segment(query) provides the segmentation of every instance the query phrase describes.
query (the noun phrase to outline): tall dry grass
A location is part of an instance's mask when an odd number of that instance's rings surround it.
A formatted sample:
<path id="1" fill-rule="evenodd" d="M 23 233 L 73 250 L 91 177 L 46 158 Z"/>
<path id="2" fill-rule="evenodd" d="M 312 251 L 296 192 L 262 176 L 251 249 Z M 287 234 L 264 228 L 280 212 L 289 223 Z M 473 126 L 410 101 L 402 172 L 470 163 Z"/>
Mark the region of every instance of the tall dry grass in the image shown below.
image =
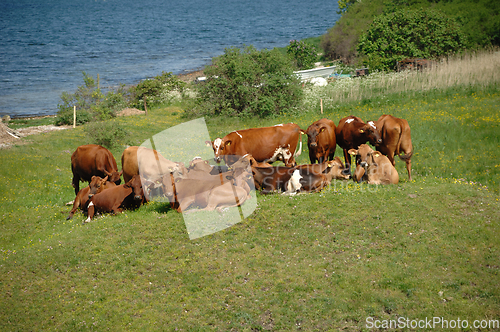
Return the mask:
<path id="1" fill-rule="evenodd" d="M 395 73 L 375 72 L 364 78 L 341 78 L 325 87 L 312 87 L 306 93 L 305 108 L 316 108 L 320 98 L 327 105 L 334 106 L 344 102 L 359 101 L 369 98 L 379 97 L 391 94 L 409 94 L 428 91 L 437 89 L 442 90 L 450 88 L 473 86 L 477 88 L 485 87 L 500 81 L 500 53 L 498 49 L 471 52 L 442 59 L 430 67 L 422 70 L 411 70 Z"/>

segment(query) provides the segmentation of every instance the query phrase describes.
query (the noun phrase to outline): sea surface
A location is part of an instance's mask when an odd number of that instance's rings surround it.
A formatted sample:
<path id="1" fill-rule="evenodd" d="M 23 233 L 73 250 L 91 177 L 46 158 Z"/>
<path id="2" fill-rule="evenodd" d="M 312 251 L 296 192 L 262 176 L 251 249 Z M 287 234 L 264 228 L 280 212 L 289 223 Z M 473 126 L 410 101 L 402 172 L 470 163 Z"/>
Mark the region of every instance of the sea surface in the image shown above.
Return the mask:
<path id="1" fill-rule="evenodd" d="M 288 46 L 290 40 L 323 35 L 338 20 L 337 1 L 301 0 L 140 0 L 1 0 L 0 5 L 0 117 L 7 114 L 13 117 L 56 115 L 62 92 L 74 93 L 78 86 L 83 85 L 83 71 L 96 79 L 99 73 L 101 87 L 116 87 L 122 84 L 136 84 L 142 80 L 159 75 L 164 71 L 177 74 L 201 68 L 210 63 L 213 57 L 223 54 L 226 47 L 252 45 L 259 49 Z"/>

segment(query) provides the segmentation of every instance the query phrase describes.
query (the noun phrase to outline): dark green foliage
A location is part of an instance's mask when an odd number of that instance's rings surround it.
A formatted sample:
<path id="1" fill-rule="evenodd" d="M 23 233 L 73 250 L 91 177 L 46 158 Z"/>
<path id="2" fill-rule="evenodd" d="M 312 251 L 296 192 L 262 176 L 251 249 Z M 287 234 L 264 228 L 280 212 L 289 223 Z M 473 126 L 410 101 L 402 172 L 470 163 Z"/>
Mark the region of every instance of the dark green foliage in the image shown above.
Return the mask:
<path id="1" fill-rule="evenodd" d="M 168 101 L 168 93 L 172 91 L 177 91 L 181 93 L 186 89 L 186 83 L 181 81 L 178 77 L 169 72 L 162 72 L 162 74 L 151 79 L 147 79 L 141 82 L 135 87 L 132 89 L 134 94 L 133 101 L 134 106 L 144 110 L 144 99 L 146 99 L 147 106 L 151 106 L 151 107 L 160 105 Z"/>
<path id="2" fill-rule="evenodd" d="M 323 35 L 321 44 L 326 58 L 333 60 L 340 59 L 351 62 L 355 62 L 358 54 L 356 48 L 360 35 L 366 31 L 368 26 L 376 16 L 395 12 L 404 9 L 414 9 L 420 11 L 426 11 L 430 9 L 439 10 L 446 15 L 460 24 L 462 33 L 466 36 L 466 49 L 473 49 L 482 48 L 490 46 L 500 46 L 500 1 L 492 0 L 369 0 L 360 2 L 344 1 L 349 10 L 343 12 L 342 16 L 328 32 L 327 34 Z"/>
<path id="3" fill-rule="evenodd" d="M 84 129 L 87 136 L 92 144 L 97 144 L 105 147 L 109 149 L 112 149 L 122 144 L 123 139 L 128 135 L 125 130 L 119 126 L 119 124 L 113 121 L 99 121 L 87 124 Z"/>
<path id="4" fill-rule="evenodd" d="M 357 54 L 356 47 L 358 43 L 360 35 L 365 32 L 375 16 L 382 14 L 384 6 L 383 0 L 372 0 L 368 1 L 358 2 L 349 5 L 349 10 L 343 13 L 341 17 L 335 24 L 321 39 L 321 48 L 323 49 L 325 58 L 331 60 L 336 60 L 340 59 L 346 63 L 352 63 L 356 61 Z"/>
<path id="5" fill-rule="evenodd" d="M 83 72 L 84 85 L 78 87 L 75 93 L 71 94 L 67 92 L 61 93 L 61 102 L 58 106 L 59 110 L 57 114 L 56 125 L 69 125 L 73 124 L 73 120 L 74 106 L 76 106 L 76 123 L 79 125 L 88 122 L 108 119 L 115 116 L 116 112 L 124 108 L 128 104 L 126 91 L 123 85 L 117 91 L 111 90 L 105 95 L 97 85 L 94 79 L 90 76 Z"/>
<path id="6" fill-rule="evenodd" d="M 302 92 L 299 79 L 293 72 L 293 68 L 288 57 L 275 49 L 258 51 L 253 46 L 249 46 L 241 49 L 234 47 L 226 49 L 224 54 L 212 60 L 213 64 L 205 68 L 204 72 L 207 77 L 207 81 L 199 86 L 199 96 L 197 104 L 191 112 L 197 114 L 205 114 L 256 115 L 263 117 L 279 114 L 296 106 L 302 96 Z"/>
<path id="7" fill-rule="evenodd" d="M 418 11 L 405 9 L 392 13 L 381 15 L 376 18 L 365 33 L 361 36 L 358 46 L 359 53 L 366 56 L 365 62 L 370 68 L 384 70 L 393 69 L 397 61 L 407 58 L 424 58 L 429 59 L 451 54 L 463 49 L 466 39 L 461 32 L 460 27 L 456 21 L 435 10 Z"/>
<path id="8" fill-rule="evenodd" d="M 314 67 L 314 63 L 316 62 L 318 57 L 316 48 L 314 46 L 303 41 L 291 40 L 289 45 L 287 47 L 287 54 L 291 56 L 295 60 L 296 65 L 299 70 L 310 69 Z"/>

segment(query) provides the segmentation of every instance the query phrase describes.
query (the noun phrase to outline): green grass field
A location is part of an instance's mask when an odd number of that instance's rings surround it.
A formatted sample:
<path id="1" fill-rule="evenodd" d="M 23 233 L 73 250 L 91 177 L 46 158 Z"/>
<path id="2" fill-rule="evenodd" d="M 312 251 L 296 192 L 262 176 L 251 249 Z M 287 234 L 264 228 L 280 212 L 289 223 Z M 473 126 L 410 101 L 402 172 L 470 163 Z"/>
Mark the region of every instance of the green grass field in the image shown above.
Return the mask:
<path id="1" fill-rule="evenodd" d="M 3 331 L 286 331 L 305 331 L 368 330 L 367 322 L 404 319 L 420 320 L 442 317 L 446 320 L 467 320 L 471 331 L 474 320 L 500 320 L 500 210 L 499 202 L 500 180 L 500 91 L 497 84 L 483 88 L 448 89 L 412 95 L 397 94 L 340 104 L 326 104 L 323 116 L 317 108 L 273 119 L 205 119 L 212 139 L 237 129 L 296 122 L 303 128 L 324 116 L 337 122 L 343 117 L 352 114 L 368 121 L 387 113 L 407 119 L 411 127 L 415 152 L 413 158 L 413 181 L 409 181 L 402 160 L 395 160 L 401 181 L 398 185 L 374 186 L 338 180 L 323 192 L 292 197 L 279 195 L 257 196 L 259 206 L 248 218 L 223 231 L 190 241 L 182 216 L 162 203 L 153 203 L 117 216 L 106 215 L 82 226 L 83 216 L 79 211 L 71 221 L 65 220 L 70 208 L 64 204 L 75 197 L 71 182 L 70 155 L 80 145 L 89 143 L 82 127 L 24 138 L 23 143 L 0 151 L 0 327 Z M 171 107 L 148 111 L 149 115 L 113 119 L 128 132 L 127 143 L 137 145 L 158 132 L 186 121 L 181 110 Z M 120 167 L 123 146 L 112 151 Z M 306 144 L 298 163 L 308 163 Z"/>

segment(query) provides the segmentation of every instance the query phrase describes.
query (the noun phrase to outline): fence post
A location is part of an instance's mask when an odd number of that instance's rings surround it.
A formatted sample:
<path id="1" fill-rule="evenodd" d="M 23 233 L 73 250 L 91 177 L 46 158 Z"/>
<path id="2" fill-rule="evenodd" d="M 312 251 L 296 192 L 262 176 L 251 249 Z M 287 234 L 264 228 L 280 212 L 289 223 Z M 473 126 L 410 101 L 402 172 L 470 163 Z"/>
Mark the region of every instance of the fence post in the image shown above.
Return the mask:
<path id="1" fill-rule="evenodd" d="M 323 114 L 323 103 L 321 98 L 320 100 L 321 114 Z"/>
<path id="2" fill-rule="evenodd" d="M 146 100 L 146 96 L 144 96 L 144 104 L 145 114 L 146 116 L 148 112 L 147 111 Z"/>
<path id="3" fill-rule="evenodd" d="M 73 124 L 73 128 L 77 127 L 76 126 L 76 105 L 74 105 L 74 108 L 73 121 L 74 119 Z"/>

